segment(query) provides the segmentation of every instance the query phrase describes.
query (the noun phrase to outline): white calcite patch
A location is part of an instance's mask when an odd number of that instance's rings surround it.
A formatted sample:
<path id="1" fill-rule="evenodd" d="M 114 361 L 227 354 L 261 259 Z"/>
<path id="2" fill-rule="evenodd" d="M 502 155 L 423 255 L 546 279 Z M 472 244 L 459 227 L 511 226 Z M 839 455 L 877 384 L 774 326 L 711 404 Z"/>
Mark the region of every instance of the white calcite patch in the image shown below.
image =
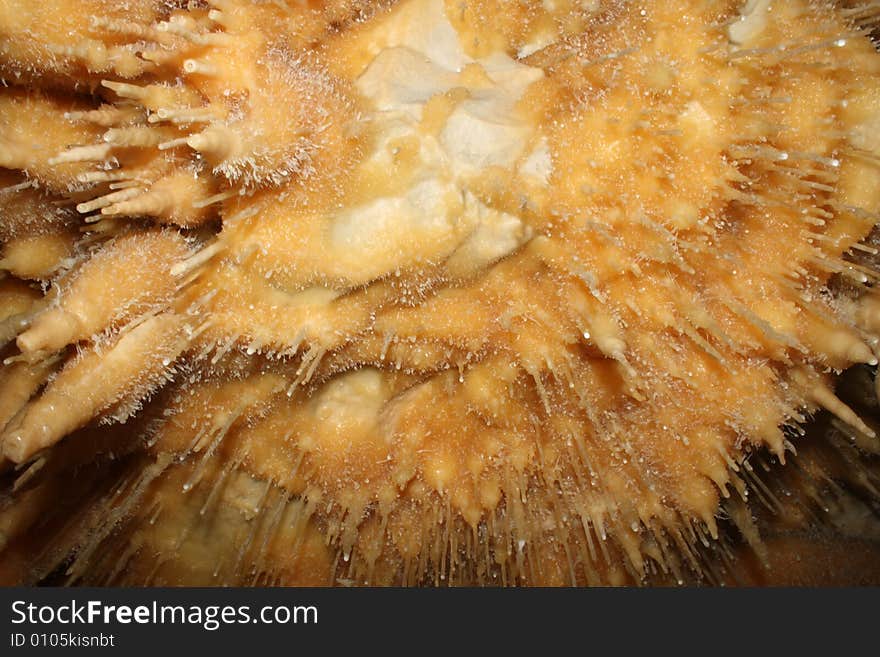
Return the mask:
<path id="1" fill-rule="evenodd" d="M 522 152 L 526 142 L 532 131 L 531 127 L 509 119 L 498 112 L 504 109 L 503 105 L 490 98 L 465 101 L 459 104 L 449 118 L 440 136 L 440 142 L 454 170 L 462 174 L 474 174 L 487 167 L 496 166 L 511 168 Z"/>
<path id="2" fill-rule="evenodd" d="M 447 262 L 448 269 L 455 275 L 466 276 L 487 266 L 512 252 L 532 236 L 531 229 L 522 222 L 519 217 L 488 207 L 470 194 L 465 197 L 465 216 L 468 225 L 472 227 L 472 231 Z"/>
<path id="3" fill-rule="evenodd" d="M 521 59 L 529 56 L 555 43 L 558 39 L 554 31 L 546 30 L 535 34 L 528 42 L 521 46 L 517 53 L 517 57 Z"/>
<path id="4" fill-rule="evenodd" d="M 422 53 L 406 47 L 395 47 L 382 50 L 358 80 L 356 86 L 363 95 L 371 99 L 376 110 L 384 112 L 402 111 L 415 120 L 420 120 L 424 104 L 433 96 L 453 88 L 457 83 L 457 74 L 438 65 Z"/>
<path id="5" fill-rule="evenodd" d="M 338 259 L 350 264 L 349 271 L 358 271 L 357 278 L 350 277 L 350 284 L 364 283 L 393 270 L 426 263 L 440 262 L 450 254 L 469 231 L 464 221 L 462 196 L 458 187 L 450 182 L 434 178 L 427 178 L 412 186 L 404 195 L 384 197 L 343 212 L 337 216 L 333 222 L 330 235 L 333 251 L 340 254 Z"/>
<path id="6" fill-rule="evenodd" d="M 359 423 L 374 422 L 387 398 L 383 377 L 380 372 L 372 368 L 363 368 L 356 371 L 340 375 L 325 384 L 312 403 L 313 416 L 323 423 L 334 423 L 341 426 Z"/>
<path id="7" fill-rule="evenodd" d="M 446 16 L 443 0 L 411 0 L 400 4 L 384 23 L 381 32 L 381 41 L 375 45 L 382 49 L 389 49 L 402 46 L 424 54 L 428 59 L 441 67 L 451 71 L 457 71 L 472 60 L 466 54 L 460 42 L 458 34 Z"/>
<path id="8" fill-rule="evenodd" d="M 728 35 L 732 43 L 742 46 L 747 46 L 754 42 L 759 37 L 766 27 L 772 0 L 747 0 L 740 12 L 740 18 L 728 26 Z"/>
<path id="9" fill-rule="evenodd" d="M 451 23 L 446 18 L 443 0 L 412 0 L 398 7 L 388 18 L 374 49 L 377 53 L 355 84 L 373 108 L 369 121 L 375 130 L 374 151 L 367 162 L 391 170 L 391 142 L 402 139 L 418 140 L 419 156 L 407 179 L 413 180 L 408 189 L 341 212 L 332 219 L 328 235 L 332 251 L 339 254 L 337 265 L 358 274 L 347 276 L 354 285 L 403 268 L 427 262 L 439 264 L 449 258 L 448 269 L 462 274 L 482 268 L 518 249 L 531 236 L 519 217 L 488 208 L 467 192 L 469 182 L 491 166 L 514 170 L 532 139 L 535 127 L 517 111 L 517 104 L 530 85 L 543 77 L 542 70 L 519 63 L 502 52 L 477 60 L 467 56 Z M 434 97 L 460 87 L 467 89 L 467 97 L 456 104 L 436 136 L 420 128 L 425 106 Z M 528 174 L 546 182 L 551 164 L 548 153 L 527 161 Z M 480 75 L 467 77 L 461 73 L 467 66 L 480 68 Z"/>
<path id="10" fill-rule="evenodd" d="M 544 185 L 548 185 L 552 171 L 552 159 L 548 143 L 546 138 L 542 137 L 537 145 L 525 159 L 519 167 L 520 174 L 532 179 Z"/>

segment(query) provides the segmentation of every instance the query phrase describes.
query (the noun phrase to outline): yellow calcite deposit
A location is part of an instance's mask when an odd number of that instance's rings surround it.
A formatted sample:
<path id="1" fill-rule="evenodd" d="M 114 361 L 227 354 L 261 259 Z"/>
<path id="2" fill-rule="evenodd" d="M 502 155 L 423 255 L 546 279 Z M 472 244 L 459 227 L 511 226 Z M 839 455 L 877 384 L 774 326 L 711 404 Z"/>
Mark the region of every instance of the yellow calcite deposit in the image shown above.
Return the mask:
<path id="1" fill-rule="evenodd" d="M 880 208 L 880 59 L 865 30 L 878 11 L 871 3 L 694 0 L 302 2 L 90 0 L 71 13 L 66 3 L 1 0 L 0 10 L 0 259 L 0 337 L 6 345 L 0 379 L 0 445 L 9 488 L 0 508 L 5 580 L 31 582 L 65 573 L 72 582 L 165 584 L 601 584 L 719 579 L 714 559 L 737 529 L 759 554 L 765 554 L 749 508 L 750 491 L 766 489 L 749 461 L 765 451 L 784 464 L 797 449 L 799 426 L 821 406 L 832 412 L 859 446 L 875 446 L 874 427 L 833 394 L 834 375 L 854 364 L 876 365 L 880 311 L 869 239 Z"/>

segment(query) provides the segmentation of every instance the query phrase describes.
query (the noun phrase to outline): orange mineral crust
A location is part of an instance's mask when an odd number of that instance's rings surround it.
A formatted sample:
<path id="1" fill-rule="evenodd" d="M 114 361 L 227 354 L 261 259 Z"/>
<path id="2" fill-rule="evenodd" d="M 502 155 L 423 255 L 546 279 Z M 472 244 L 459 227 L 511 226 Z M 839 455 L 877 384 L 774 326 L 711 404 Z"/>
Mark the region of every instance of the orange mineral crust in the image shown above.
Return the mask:
<path id="1" fill-rule="evenodd" d="M 866 564 L 879 554 L 877 404 L 871 381 L 880 343 L 876 226 L 880 210 L 880 57 L 870 39 L 880 3 L 794 0 L 393 1 L 89 0 L 75 13 L 62 4 L 0 0 L 0 373 L 0 579 L 6 583 L 347 585 L 772 583 L 820 582 L 808 563 L 824 570 L 856 543 Z M 826 582 L 878 583 L 878 573 L 843 569 Z M 794 571 L 785 552 L 820 531 Z M 805 439 L 803 426 L 823 408 L 821 436 Z M 834 393 L 839 373 L 851 369 L 853 394 Z M 847 528 L 839 544 L 821 527 Z"/>

